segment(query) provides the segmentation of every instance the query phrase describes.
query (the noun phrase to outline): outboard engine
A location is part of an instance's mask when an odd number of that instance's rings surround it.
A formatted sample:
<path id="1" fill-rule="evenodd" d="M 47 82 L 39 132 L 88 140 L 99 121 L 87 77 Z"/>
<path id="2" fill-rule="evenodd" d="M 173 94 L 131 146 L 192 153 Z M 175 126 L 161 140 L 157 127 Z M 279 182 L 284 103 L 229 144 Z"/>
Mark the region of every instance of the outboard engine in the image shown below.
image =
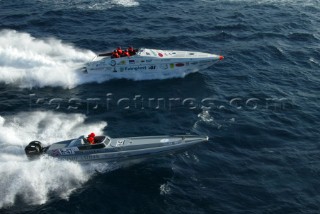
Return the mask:
<path id="1" fill-rule="evenodd" d="M 25 148 L 25 152 L 27 156 L 30 159 L 28 160 L 33 160 L 40 157 L 40 156 L 43 152 L 43 148 L 41 144 L 41 142 L 37 141 L 33 141 L 29 143 Z"/>

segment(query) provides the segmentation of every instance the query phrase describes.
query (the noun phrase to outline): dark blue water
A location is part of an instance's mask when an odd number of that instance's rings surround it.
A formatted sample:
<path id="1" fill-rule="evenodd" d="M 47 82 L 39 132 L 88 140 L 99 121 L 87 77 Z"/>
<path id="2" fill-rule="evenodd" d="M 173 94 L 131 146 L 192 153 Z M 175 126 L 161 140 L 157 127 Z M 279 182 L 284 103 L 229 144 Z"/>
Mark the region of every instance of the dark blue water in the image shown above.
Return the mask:
<path id="1" fill-rule="evenodd" d="M 320 157 L 319 124 L 320 112 L 320 0 L 297 1 L 285 0 L 220 0 L 166 1 L 126 0 L 88 1 L 84 0 L 54 1 L 8 1 L 0 0 L 0 142 L 0 213 L 226 213 L 318 213 L 320 209 Z M 209 143 L 197 146 L 181 154 L 155 158 L 148 161 L 127 166 L 107 164 L 88 166 L 42 158 L 39 162 L 28 162 L 23 153 L 24 146 L 31 140 L 38 139 L 46 144 L 92 132 L 114 136 L 129 136 L 190 133 L 210 136 Z M 225 60 L 209 68 L 182 78 L 145 80 L 112 80 L 101 77 L 88 77 L 78 73 L 77 68 L 92 58 L 95 53 L 111 50 L 118 45 L 162 49 L 192 50 L 225 55 Z M 126 102 L 117 102 L 124 97 Z"/>

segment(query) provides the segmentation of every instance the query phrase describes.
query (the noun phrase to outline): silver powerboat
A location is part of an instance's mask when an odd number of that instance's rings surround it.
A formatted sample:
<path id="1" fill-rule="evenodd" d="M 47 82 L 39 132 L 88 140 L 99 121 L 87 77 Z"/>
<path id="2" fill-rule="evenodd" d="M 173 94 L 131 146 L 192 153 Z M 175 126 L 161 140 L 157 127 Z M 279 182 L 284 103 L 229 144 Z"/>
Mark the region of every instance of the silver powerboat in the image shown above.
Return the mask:
<path id="1" fill-rule="evenodd" d="M 39 141 L 32 141 L 25 148 L 25 153 L 30 160 L 36 159 L 42 155 L 48 155 L 57 158 L 67 160 L 80 162 L 105 161 L 121 161 L 129 159 L 134 159 L 150 157 L 159 155 L 170 154 L 188 149 L 191 146 L 208 141 L 208 136 L 186 135 L 179 135 L 169 136 L 166 135 L 162 136 L 147 136 L 139 137 L 117 138 L 111 138 L 108 136 L 95 136 L 94 138 L 95 144 L 89 144 L 86 137 L 80 136 L 79 138 L 58 142 L 44 148 Z"/>

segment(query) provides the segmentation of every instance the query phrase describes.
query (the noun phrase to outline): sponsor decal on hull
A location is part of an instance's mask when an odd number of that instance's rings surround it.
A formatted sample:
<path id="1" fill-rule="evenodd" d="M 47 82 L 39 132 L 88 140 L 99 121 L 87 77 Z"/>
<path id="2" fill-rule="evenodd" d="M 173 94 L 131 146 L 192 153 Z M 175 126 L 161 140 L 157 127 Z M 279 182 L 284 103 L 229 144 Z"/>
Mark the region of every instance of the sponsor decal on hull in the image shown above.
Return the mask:
<path id="1" fill-rule="evenodd" d="M 111 66 L 115 66 L 116 65 L 116 61 L 115 60 L 111 60 L 110 63 Z"/>
<path id="2" fill-rule="evenodd" d="M 80 150 L 76 147 L 71 147 L 73 148 L 64 148 L 60 149 L 61 156 L 62 155 L 71 155 L 75 154 L 75 151 L 79 151 Z"/>
<path id="3" fill-rule="evenodd" d="M 51 152 L 52 156 L 56 157 L 61 155 L 60 150 L 58 149 L 56 149 Z"/>
<path id="4" fill-rule="evenodd" d="M 157 56 L 157 54 L 152 50 L 150 50 L 154 56 Z"/>
<path id="5" fill-rule="evenodd" d="M 162 69 L 168 69 L 168 65 L 166 64 L 161 64 L 160 67 Z"/>
<path id="6" fill-rule="evenodd" d="M 176 67 L 180 67 L 184 66 L 184 63 L 176 63 L 175 65 Z"/>
<path id="7" fill-rule="evenodd" d="M 124 70 L 127 71 L 134 71 L 143 70 L 147 70 L 147 67 L 145 66 L 136 66 L 134 67 L 125 67 Z"/>

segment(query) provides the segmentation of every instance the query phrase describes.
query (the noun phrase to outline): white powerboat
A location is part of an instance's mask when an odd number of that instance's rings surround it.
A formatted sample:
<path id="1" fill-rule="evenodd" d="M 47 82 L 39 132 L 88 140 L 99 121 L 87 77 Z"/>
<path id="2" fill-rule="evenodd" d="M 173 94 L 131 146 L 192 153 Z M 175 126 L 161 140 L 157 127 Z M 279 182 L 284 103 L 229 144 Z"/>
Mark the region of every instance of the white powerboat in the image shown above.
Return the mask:
<path id="1" fill-rule="evenodd" d="M 194 145 L 208 141 L 208 136 L 182 135 L 169 136 L 165 135 L 166 136 L 149 136 L 139 137 L 117 138 L 111 138 L 108 136 L 95 136 L 94 138 L 95 144 L 89 144 L 88 140 L 84 136 L 74 139 L 58 142 L 44 148 L 39 141 L 32 141 L 25 148 L 25 152 L 28 158 L 31 160 L 38 158 L 42 155 L 48 155 L 60 159 L 81 162 L 90 162 L 94 161 L 103 162 L 123 161 L 142 158 L 153 157 L 159 155 L 171 154 L 176 152 L 185 150 Z"/>
<path id="2" fill-rule="evenodd" d="M 157 50 L 155 49 L 139 48 L 134 55 L 125 57 L 115 58 L 112 57 L 112 53 L 106 53 L 100 54 L 93 59 L 92 62 L 87 63 L 84 69 L 88 74 L 103 74 L 115 78 L 135 77 L 135 75 L 142 76 L 156 76 L 158 75 L 172 77 L 179 77 L 207 68 L 225 57 L 213 54 L 189 51 Z"/>

